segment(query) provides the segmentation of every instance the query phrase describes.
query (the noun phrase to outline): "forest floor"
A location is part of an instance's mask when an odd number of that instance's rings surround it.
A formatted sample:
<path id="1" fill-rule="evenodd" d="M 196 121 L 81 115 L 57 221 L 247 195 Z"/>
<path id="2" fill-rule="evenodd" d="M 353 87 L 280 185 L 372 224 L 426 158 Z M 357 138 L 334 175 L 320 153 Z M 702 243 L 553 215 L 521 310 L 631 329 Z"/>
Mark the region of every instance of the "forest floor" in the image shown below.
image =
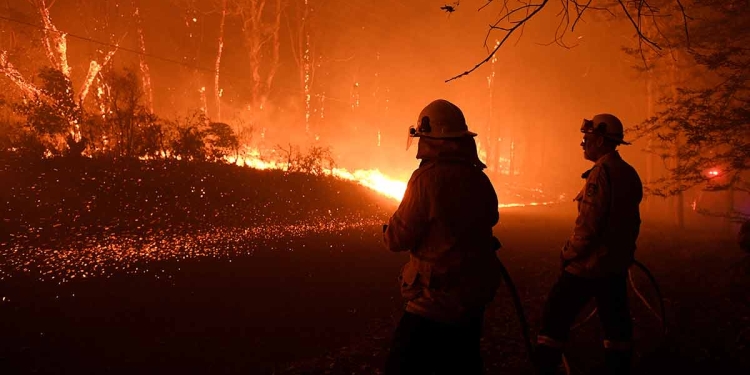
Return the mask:
<path id="1" fill-rule="evenodd" d="M 381 227 L 396 205 L 357 184 L 326 178 L 203 164 L 49 160 L 30 164 L 4 158 L 0 164 L 1 229 L 0 236 L 0 373 L 204 374 L 209 373 L 280 374 L 379 374 L 387 355 L 390 339 L 403 309 L 395 278 L 408 255 L 387 252 L 382 246 Z M 750 258 L 723 235 L 702 230 L 680 231 L 644 222 L 636 258 L 649 267 L 663 291 L 668 335 L 661 335 L 659 321 L 634 293 L 631 297 L 637 348 L 635 374 L 691 373 L 750 374 Z M 498 253 L 517 286 L 533 337 L 537 332 L 544 299 L 559 273 L 558 250 L 571 231 L 575 208 L 572 203 L 555 206 L 503 209 L 495 233 L 505 245 Z M 527 354 L 508 288 L 502 285 L 486 313 L 482 348 L 487 374 L 530 374 Z M 566 353 L 574 374 L 595 373 L 602 363 L 601 328 L 596 318 L 575 330 Z M 653 289 L 642 274 L 634 271 L 634 283 L 652 305 L 657 303 Z"/>

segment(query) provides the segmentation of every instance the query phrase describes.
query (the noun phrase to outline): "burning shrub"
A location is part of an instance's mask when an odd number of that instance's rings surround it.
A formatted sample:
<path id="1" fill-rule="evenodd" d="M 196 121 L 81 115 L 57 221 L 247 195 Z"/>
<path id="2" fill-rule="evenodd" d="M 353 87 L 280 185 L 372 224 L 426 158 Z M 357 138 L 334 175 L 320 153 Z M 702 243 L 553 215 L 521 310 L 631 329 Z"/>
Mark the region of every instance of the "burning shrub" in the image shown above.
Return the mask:
<path id="1" fill-rule="evenodd" d="M 12 149 L 17 141 L 16 140 L 20 135 L 23 131 L 22 127 L 15 123 L 8 121 L 0 122 L 0 151 L 7 151 Z"/>
<path id="2" fill-rule="evenodd" d="M 205 138 L 207 129 L 205 128 L 208 121 L 204 114 L 200 112 L 195 112 L 185 117 L 170 123 L 175 130 L 172 139 L 170 143 L 173 155 L 188 160 L 195 160 L 202 161 L 207 159 L 207 152 Z"/>
<path id="3" fill-rule="evenodd" d="M 323 175 L 326 171 L 330 171 L 336 166 L 332 154 L 330 146 L 311 146 L 306 153 L 302 152 L 299 147 L 289 144 L 287 148 L 277 145 L 281 152 L 283 158 L 282 162 L 286 163 L 286 168 L 287 172 L 297 172 L 318 175 Z"/>
<path id="4" fill-rule="evenodd" d="M 206 150 L 202 132 L 198 128 L 190 126 L 192 127 L 182 127 L 177 129 L 178 133 L 177 139 L 173 141 L 172 146 L 174 155 L 187 160 L 206 160 Z"/>
<path id="5" fill-rule="evenodd" d="M 66 138 L 66 142 L 68 146 L 67 150 L 66 150 L 65 154 L 69 156 L 77 157 L 81 157 L 86 148 L 88 142 L 86 138 L 76 139 L 72 134 L 68 134 Z"/>
<path id="6" fill-rule="evenodd" d="M 13 147 L 16 151 L 23 159 L 36 160 L 44 158 L 47 146 L 39 136 L 30 131 L 23 131 L 15 141 Z"/>
<path id="7" fill-rule="evenodd" d="M 33 98 L 15 106 L 16 113 L 26 117 L 26 125 L 30 131 L 24 134 L 21 143 L 34 150 L 41 144 L 54 154 L 59 154 L 65 142 L 61 142 L 63 135 L 81 122 L 81 113 L 75 99 L 71 81 L 61 71 L 50 68 L 42 68 L 37 77 L 42 81 L 40 93 L 36 94 Z M 37 134 L 39 138 L 49 138 L 47 142 L 42 139 L 37 139 L 32 147 L 29 138 Z"/>
<path id="8" fill-rule="evenodd" d="M 298 171 L 315 175 L 322 175 L 326 170 L 331 171 L 335 166 L 335 164 L 330 147 L 315 146 L 311 146 L 307 153 L 305 154 L 298 153 L 296 166 Z"/>
<path id="9" fill-rule="evenodd" d="M 156 131 L 155 125 L 158 118 L 153 114 L 142 104 L 143 92 L 138 77 L 132 70 L 126 69 L 123 73 L 109 72 L 105 77 L 105 81 L 108 88 L 100 100 L 102 105 L 107 109 L 106 115 L 101 115 L 108 131 L 108 137 L 112 143 L 111 149 L 121 156 L 144 156 L 154 151 L 155 144 L 147 144 L 145 137 L 155 135 L 146 133 L 146 131 Z"/>
<path id="10" fill-rule="evenodd" d="M 237 155 L 240 145 L 238 137 L 228 124 L 219 122 L 210 123 L 206 132 L 206 141 L 209 156 L 215 161 L 223 161 L 225 157 L 231 154 Z"/>
<path id="11" fill-rule="evenodd" d="M 142 142 L 139 149 L 140 150 L 139 155 L 141 156 L 154 157 L 158 157 L 167 150 L 166 137 L 166 132 L 162 123 L 156 121 L 141 127 Z"/>

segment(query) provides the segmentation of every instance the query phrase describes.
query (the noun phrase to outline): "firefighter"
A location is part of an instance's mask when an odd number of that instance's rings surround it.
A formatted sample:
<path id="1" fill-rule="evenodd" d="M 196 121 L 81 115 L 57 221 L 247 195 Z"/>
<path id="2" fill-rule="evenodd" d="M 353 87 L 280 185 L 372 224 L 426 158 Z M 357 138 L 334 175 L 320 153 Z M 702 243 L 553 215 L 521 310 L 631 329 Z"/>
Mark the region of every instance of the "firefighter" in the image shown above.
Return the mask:
<path id="1" fill-rule="evenodd" d="M 622 159 L 616 148 L 621 144 L 629 145 L 623 139 L 623 126 L 618 118 L 610 114 L 599 114 L 588 120 L 584 119 L 581 129 L 583 140 L 581 144 L 585 159 L 594 162 L 594 166 L 581 176 L 586 182 L 575 200 L 578 206 L 578 214 L 572 235 L 563 246 L 560 256 L 562 272 L 549 294 L 544 308 L 541 328 L 535 352 L 535 363 L 539 374 L 555 374 L 561 361 L 561 354 L 576 316 L 591 299 L 595 300 L 604 332 L 605 365 L 609 374 L 629 374 L 632 355 L 632 325 L 627 296 L 627 272 L 633 260 L 641 222 L 639 208 L 643 195 L 642 183 L 635 169 Z"/>
<path id="2" fill-rule="evenodd" d="M 421 159 L 419 168 L 414 171 L 409 181 L 402 201 L 384 229 L 384 242 L 389 251 L 409 251 L 409 261 L 403 266 L 399 278 L 401 293 L 406 301 L 405 311 L 396 329 L 386 366 L 385 374 L 479 374 L 484 371 L 480 352 L 480 338 L 485 307 L 493 298 L 500 283 L 499 260 L 495 252 L 500 246 L 491 229 L 499 220 L 497 195 L 490 181 L 483 171 L 486 167 L 479 159 L 473 132 L 469 131 L 462 111 L 455 105 L 445 100 L 435 100 L 426 106 L 419 115 L 416 125 L 410 128 L 410 139 L 419 138 L 416 159 Z"/>

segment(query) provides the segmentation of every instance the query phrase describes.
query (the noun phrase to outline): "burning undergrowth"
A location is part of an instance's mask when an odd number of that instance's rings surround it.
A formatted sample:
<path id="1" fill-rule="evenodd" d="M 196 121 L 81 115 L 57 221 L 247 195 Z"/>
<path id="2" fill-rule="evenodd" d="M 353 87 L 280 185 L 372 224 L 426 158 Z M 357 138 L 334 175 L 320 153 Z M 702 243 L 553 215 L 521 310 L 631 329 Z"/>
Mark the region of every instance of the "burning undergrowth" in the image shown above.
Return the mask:
<path id="1" fill-rule="evenodd" d="M 261 170 L 217 163 L 170 160 L 120 160 L 96 158 L 56 158 L 33 161 L 4 157 L 0 170 L 4 182 L 1 192 L 4 204 L 2 218 L 3 267 L 0 277 L 8 277 L 15 273 L 32 274 L 41 279 L 63 280 L 78 277 L 105 275 L 116 270 L 135 270 L 142 262 L 204 257 L 224 258 L 252 253 L 266 242 L 281 239 L 289 240 L 319 233 L 334 233 L 365 226 L 377 226 L 386 218 L 394 203 L 361 185 L 338 178 L 272 170 Z"/>

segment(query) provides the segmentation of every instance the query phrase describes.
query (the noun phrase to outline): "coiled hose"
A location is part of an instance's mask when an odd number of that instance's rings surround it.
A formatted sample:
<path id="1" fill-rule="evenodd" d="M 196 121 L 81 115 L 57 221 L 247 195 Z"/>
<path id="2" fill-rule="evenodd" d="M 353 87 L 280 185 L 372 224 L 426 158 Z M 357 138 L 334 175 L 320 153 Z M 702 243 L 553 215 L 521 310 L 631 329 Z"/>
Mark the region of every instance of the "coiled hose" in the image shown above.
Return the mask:
<path id="1" fill-rule="evenodd" d="M 647 277 L 651 283 L 656 293 L 659 304 L 659 312 L 649 303 L 641 291 L 637 288 L 633 279 L 633 274 L 632 269 L 628 269 L 628 281 L 634 293 L 642 302 L 647 309 L 652 312 L 659 321 L 662 329 L 662 333 L 666 335 L 668 330 L 667 326 L 664 300 L 658 283 L 653 275 L 645 265 L 635 259 L 632 264 L 632 265 L 641 270 Z M 595 308 L 580 322 L 571 327 L 571 330 L 575 330 L 588 322 L 597 312 L 597 308 Z"/>
<path id="2" fill-rule="evenodd" d="M 499 269 L 501 274 L 510 293 L 514 305 L 521 330 L 522 335 L 526 345 L 527 353 L 530 361 L 533 361 L 533 356 L 534 346 L 530 334 L 529 325 L 516 287 L 507 269 L 500 260 Z M 659 302 L 659 313 L 655 310 L 636 286 L 633 277 L 633 273 L 631 269 L 628 270 L 628 280 L 635 294 L 644 304 L 657 318 L 660 322 L 663 334 L 667 335 L 667 327 L 664 300 L 659 286 L 654 276 L 646 266 L 635 259 L 632 265 L 644 272 L 654 288 Z M 596 307 L 583 321 L 570 328 L 574 330 L 589 321 L 596 313 L 597 310 Z M 570 368 L 567 360 L 563 354 L 563 364 L 568 375 L 570 374 Z"/>

